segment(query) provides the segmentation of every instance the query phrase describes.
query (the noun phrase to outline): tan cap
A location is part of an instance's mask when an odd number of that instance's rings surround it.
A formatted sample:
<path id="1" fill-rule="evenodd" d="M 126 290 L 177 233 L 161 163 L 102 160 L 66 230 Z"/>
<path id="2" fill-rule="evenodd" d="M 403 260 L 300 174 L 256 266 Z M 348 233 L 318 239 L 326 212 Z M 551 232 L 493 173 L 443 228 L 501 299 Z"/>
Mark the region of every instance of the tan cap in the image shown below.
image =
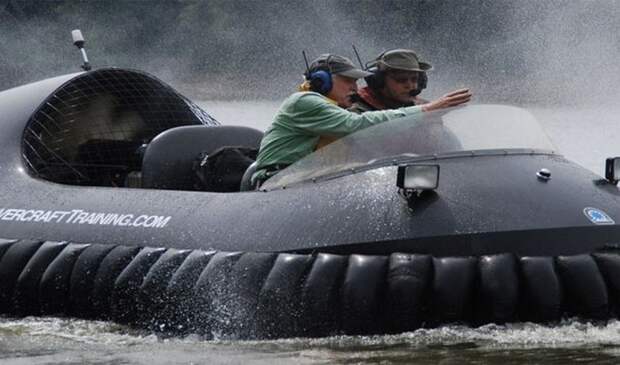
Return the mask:
<path id="1" fill-rule="evenodd" d="M 369 76 L 371 73 L 355 67 L 352 61 L 345 57 L 337 55 L 326 54 L 322 54 L 310 64 L 310 71 L 312 72 L 323 67 L 327 68 L 332 75 L 339 75 L 350 78 L 357 79 Z"/>
<path id="2" fill-rule="evenodd" d="M 406 49 L 395 49 L 393 50 L 385 51 L 369 64 L 368 67 L 376 67 L 381 70 L 394 69 L 399 70 L 421 72 L 425 72 L 433 68 L 429 63 L 420 61 L 414 51 Z"/>

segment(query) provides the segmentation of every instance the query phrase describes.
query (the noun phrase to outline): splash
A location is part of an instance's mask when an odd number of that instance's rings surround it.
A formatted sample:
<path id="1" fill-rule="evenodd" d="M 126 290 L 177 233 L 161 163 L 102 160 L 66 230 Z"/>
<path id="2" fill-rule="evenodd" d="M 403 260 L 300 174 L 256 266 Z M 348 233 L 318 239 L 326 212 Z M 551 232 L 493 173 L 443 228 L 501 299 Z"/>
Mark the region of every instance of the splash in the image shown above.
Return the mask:
<path id="1" fill-rule="evenodd" d="M 326 52 L 343 54 L 355 59 L 350 45 L 355 44 L 366 61 L 388 48 L 412 48 L 433 65 L 426 97 L 434 97 L 457 87 L 468 86 L 474 89 L 477 101 L 517 104 L 560 105 L 615 103 L 620 75 L 619 55 L 620 9 L 614 0 L 564 2 L 560 0 L 484 1 L 437 2 L 433 1 L 399 2 L 316 1 L 310 2 L 275 3 L 270 1 L 176 1 L 124 2 L 112 1 L 82 2 L 60 1 L 55 2 L 11 1 L 0 3 L 0 89 L 79 69 L 80 59 L 70 40 L 69 31 L 74 28 L 83 28 L 91 61 L 95 67 L 110 65 L 143 69 L 158 76 L 197 99 L 281 99 L 295 89 L 304 67 L 300 51 L 306 50 L 311 57 Z"/>

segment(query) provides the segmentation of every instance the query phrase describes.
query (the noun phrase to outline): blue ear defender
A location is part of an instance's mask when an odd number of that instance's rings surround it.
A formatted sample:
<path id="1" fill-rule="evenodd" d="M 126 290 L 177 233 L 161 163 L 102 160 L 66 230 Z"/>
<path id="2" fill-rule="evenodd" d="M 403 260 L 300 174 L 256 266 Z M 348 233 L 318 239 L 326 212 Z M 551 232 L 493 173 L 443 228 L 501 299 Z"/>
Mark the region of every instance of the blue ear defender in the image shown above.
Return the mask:
<path id="1" fill-rule="evenodd" d="M 311 72 L 308 78 L 310 85 L 311 90 L 319 93 L 324 95 L 328 94 L 332 87 L 332 77 L 330 72 L 325 70 L 316 70 L 318 71 Z"/>
<path id="2" fill-rule="evenodd" d="M 305 74 L 310 86 L 310 90 L 321 94 L 326 95 L 330 92 L 333 86 L 332 73 L 331 74 L 330 61 L 333 55 L 329 54 L 323 55 L 313 62 L 314 67 L 310 70 L 304 50 L 303 54 L 307 70 Z"/>

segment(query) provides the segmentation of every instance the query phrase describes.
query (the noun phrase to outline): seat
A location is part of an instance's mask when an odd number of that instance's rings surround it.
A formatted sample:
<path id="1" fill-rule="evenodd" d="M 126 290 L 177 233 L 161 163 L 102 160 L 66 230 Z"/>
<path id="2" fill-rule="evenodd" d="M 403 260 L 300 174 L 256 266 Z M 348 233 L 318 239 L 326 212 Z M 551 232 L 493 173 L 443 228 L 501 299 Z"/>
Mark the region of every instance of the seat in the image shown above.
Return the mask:
<path id="1" fill-rule="evenodd" d="M 240 186 L 240 191 L 250 191 L 255 190 L 256 187 L 251 183 L 251 179 L 252 175 L 256 172 L 257 164 L 256 160 L 249 166 L 243 175 Z"/>
<path id="2" fill-rule="evenodd" d="M 147 188 L 183 190 L 195 190 L 195 175 L 193 171 L 194 164 L 201 153 L 209 154 L 218 149 L 225 146 L 241 146 L 259 149 L 263 133 L 253 128 L 238 126 L 204 126 L 184 126 L 166 130 L 155 137 L 149 144 L 144 153 L 144 158 L 142 162 L 142 187 Z"/>

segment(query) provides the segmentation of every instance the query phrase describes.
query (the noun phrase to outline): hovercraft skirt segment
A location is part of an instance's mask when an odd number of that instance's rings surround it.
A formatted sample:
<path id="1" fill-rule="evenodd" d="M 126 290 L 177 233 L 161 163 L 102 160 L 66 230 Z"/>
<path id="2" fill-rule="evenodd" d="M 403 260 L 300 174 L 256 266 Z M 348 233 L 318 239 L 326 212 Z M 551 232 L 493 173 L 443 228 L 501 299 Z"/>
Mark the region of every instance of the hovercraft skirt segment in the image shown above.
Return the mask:
<path id="1" fill-rule="evenodd" d="M 301 336 L 313 337 L 340 334 L 368 334 L 401 332 L 452 322 L 478 324 L 528 320 L 543 322 L 555 321 L 566 316 L 578 316 L 589 319 L 605 319 L 616 315 L 620 296 L 620 255 L 613 253 L 551 257 L 518 257 L 510 253 L 477 257 L 433 257 L 425 255 L 396 253 L 388 256 L 270 253 L 213 252 L 58 242 L 0 241 L 0 313 L 14 315 L 59 315 L 110 320 L 167 334 L 199 333 L 208 337 L 212 335 L 254 339 Z"/>

